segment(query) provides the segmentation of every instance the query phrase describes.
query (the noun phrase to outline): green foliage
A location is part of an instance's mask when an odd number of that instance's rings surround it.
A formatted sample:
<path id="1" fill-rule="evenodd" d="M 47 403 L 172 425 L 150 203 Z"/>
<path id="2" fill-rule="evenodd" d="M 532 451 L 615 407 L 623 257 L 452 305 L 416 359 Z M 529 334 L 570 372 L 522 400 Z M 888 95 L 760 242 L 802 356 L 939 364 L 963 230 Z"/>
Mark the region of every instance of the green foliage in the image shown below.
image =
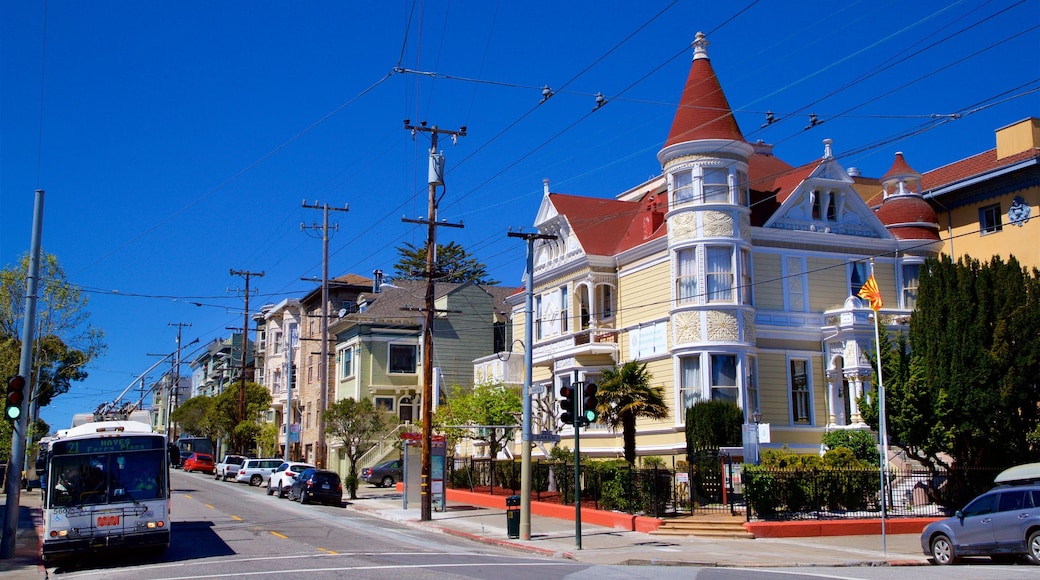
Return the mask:
<path id="1" fill-rule="evenodd" d="M 853 458 L 875 466 L 879 464 L 879 450 L 874 436 L 867 432 L 861 430 L 837 429 L 824 434 L 821 439 L 821 443 L 830 451 L 844 449 L 850 452 Z"/>
<path id="2" fill-rule="evenodd" d="M 1040 270 L 1027 271 L 1012 257 L 1006 262 L 995 256 L 988 264 L 964 257 L 955 264 L 947 256 L 927 261 L 922 269 L 917 307 L 910 321 L 908 340 L 898 339 L 894 348 L 886 339 L 882 341 L 882 363 L 890 439 L 911 457 L 927 464 L 949 467 L 943 459 L 943 453 L 952 457 L 955 467 L 1002 467 L 1040 459 L 1040 448 L 1028 434 L 1037 432 L 1040 421 L 1040 381 L 1040 332 Z M 872 427 L 877 427 L 877 409 L 868 405 L 864 416 Z"/>
<path id="3" fill-rule="evenodd" d="M 326 433 L 340 444 L 349 464 L 349 471 L 344 481 L 349 493 L 350 499 L 356 499 L 357 483 L 357 463 L 361 456 L 378 443 L 388 430 L 393 427 L 392 415 L 376 409 L 371 399 L 365 398 L 358 400 L 351 398 L 344 398 L 333 403 L 325 413 Z M 353 478 L 354 486 L 346 483 Z"/>
<path id="4" fill-rule="evenodd" d="M 714 448 L 725 446 L 739 446 L 742 442 L 743 411 L 733 402 L 718 400 L 701 400 L 686 410 L 686 431 L 687 449 Z"/>
<path id="5" fill-rule="evenodd" d="M 620 366 L 603 369 L 600 381 L 598 385 L 599 421 L 606 424 L 616 431 L 620 426 L 622 431 L 624 458 L 630 464 L 634 464 L 636 459 L 636 423 L 638 418 L 663 419 L 669 417 L 669 405 L 665 402 L 662 386 L 652 386 L 652 374 L 647 371 L 647 364 L 636 361 L 629 361 Z"/>
<path id="6" fill-rule="evenodd" d="M 235 382 L 226 386 L 224 391 L 214 398 L 209 420 L 216 436 L 229 441 L 229 448 L 245 454 L 260 432 L 260 416 L 270 407 L 271 399 L 270 394 L 266 388 L 254 382 L 245 382 L 244 407 L 240 419 L 240 396 L 243 392 L 241 382 Z"/>
<path id="7" fill-rule="evenodd" d="M 280 432 L 280 426 L 272 422 L 264 422 L 261 426 L 254 440 L 258 453 L 259 457 L 277 457 L 278 453 L 278 440 Z"/>
<path id="8" fill-rule="evenodd" d="M 663 468 L 665 467 L 665 463 L 664 459 L 658 456 L 645 456 L 641 458 L 641 462 L 644 469 Z"/>
<path id="9" fill-rule="evenodd" d="M 834 511 L 864 510 L 876 496 L 879 486 L 879 470 L 868 462 L 857 458 L 854 451 L 847 447 L 837 447 L 826 452 L 823 458 L 813 455 L 800 455 L 786 448 L 762 450 L 761 464 L 757 466 L 744 465 L 744 493 L 753 511 L 763 518 L 776 517 L 781 511 L 793 514 L 822 508 Z"/>
<path id="10" fill-rule="evenodd" d="M 520 389 L 492 383 L 477 384 L 468 392 L 457 386 L 450 388 L 447 405 L 441 405 L 434 417 L 434 424 L 438 430 L 451 438 L 476 440 L 485 442 L 489 447 L 490 457 L 496 457 L 505 442 L 513 436 L 514 428 L 486 428 L 481 426 L 510 425 L 518 425 L 523 406 Z M 460 428 L 459 426 L 469 425 L 474 427 Z"/>
<path id="11" fill-rule="evenodd" d="M 550 451 L 550 459 L 557 461 L 562 461 L 573 460 L 573 451 L 565 445 L 555 445 Z"/>
<path id="12" fill-rule="evenodd" d="M 454 242 L 450 242 L 446 245 L 437 245 L 435 270 L 439 273 L 436 281 L 457 283 L 472 282 L 483 285 L 493 285 L 499 283 L 489 278 L 486 266 L 464 250 L 462 246 Z M 394 278 L 406 280 L 420 280 L 425 278 L 427 246 L 418 247 L 408 243 L 397 248 L 399 258 L 394 267 Z"/>
<path id="13" fill-rule="evenodd" d="M 190 433 L 215 439 L 219 434 L 215 425 L 213 413 L 214 399 L 203 394 L 189 399 L 175 409 L 171 414 L 171 420 L 180 426 L 181 430 Z"/>

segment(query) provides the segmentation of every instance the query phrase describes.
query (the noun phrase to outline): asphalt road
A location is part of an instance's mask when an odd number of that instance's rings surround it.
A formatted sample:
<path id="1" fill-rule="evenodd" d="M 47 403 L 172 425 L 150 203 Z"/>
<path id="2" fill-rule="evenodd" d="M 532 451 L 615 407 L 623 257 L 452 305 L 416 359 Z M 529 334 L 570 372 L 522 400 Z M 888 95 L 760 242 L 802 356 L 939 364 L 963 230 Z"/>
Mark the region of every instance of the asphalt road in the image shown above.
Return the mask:
<path id="1" fill-rule="evenodd" d="M 604 580 L 637 578 L 703 580 L 774 579 L 791 580 L 825 578 L 867 580 L 914 578 L 944 580 L 962 578 L 1009 580 L 1035 578 L 1036 567 L 983 565 L 974 566 L 895 568 L 811 568 L 755 569 L 648 566 L 601 566 L 527 554 L 383 520 L 340 507 L 307 505 L 267 496 L 265 490 L 231 482 L 218 482 L 207 476 L 176 471 L 172 475 L 174 490 L 172 505 L 172 545 L 159 559 L 145 560 L 117 554 L 104 554 L 71 567 L 48 570 L 51 577 L 64 578 L 142 579 L 257 578 L 289 574 L 296 578 L 437 579 L 474 578 L 517 580 L 568 578 Z"/>

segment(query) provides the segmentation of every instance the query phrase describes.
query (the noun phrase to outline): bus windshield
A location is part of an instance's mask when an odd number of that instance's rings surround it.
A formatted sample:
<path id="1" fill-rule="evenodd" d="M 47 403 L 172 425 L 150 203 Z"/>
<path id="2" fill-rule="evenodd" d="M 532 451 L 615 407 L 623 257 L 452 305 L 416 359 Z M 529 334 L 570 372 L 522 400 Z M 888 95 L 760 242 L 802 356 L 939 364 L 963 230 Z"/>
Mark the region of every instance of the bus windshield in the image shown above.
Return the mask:
<path id="1" fill-rule="evenodd" d="M 164 465 L 165 449 L 150 449 L 138 451 L 65 455 L 53 456 L 49 472 L 47 502 L 48 507 L 56 507 L 121 503 L 165 498 L 167 486 Z"/>

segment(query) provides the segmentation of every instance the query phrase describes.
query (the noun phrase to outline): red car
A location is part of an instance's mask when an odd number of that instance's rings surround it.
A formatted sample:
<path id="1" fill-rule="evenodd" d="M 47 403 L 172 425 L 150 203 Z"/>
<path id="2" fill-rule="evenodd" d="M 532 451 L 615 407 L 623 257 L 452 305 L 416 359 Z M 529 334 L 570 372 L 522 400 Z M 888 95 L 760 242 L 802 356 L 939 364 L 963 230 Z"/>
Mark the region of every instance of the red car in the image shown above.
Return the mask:
<path id="1" fill-rule="evenodd" d="M 186 472 L 192 472 L 197 471 L 210 474 L 215 474 L 215 465 L 213 456 L 209 454 L 196 452 L 191 454 L 183 463 L 183 470 Z"/>

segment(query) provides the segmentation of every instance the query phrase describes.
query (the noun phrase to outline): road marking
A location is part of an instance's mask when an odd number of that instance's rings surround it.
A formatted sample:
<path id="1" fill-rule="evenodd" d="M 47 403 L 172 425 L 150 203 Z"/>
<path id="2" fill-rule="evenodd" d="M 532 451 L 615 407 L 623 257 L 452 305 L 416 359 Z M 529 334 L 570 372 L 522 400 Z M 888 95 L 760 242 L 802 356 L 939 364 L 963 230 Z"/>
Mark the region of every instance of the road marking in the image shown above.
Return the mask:
<path id="1" fill-rule="evenodd" d="M 215 509 L 215 507 L 213 505 L 209 504 L 204 504 L 205 506 L 211 509 Z"/>
<path id="2" fill-rule="evenodd" d="M 184 498 L 185 497 L 189 499 L 192 499 L 192 496 L 188 494 L 184 494 Z"/>
<path id="3" fill-rule="evenodd" d="M 235 515 L 232 515 L 230 516 L 233 520 L 238 521 L 243 521 L 242 518 L 239 517 Z"/>
<path id="4" fill-rule="evenodd" d="M 275 535 L 275 536 L 283 539 L 287 539 L 287 536 L 284 535 L 274 531 L 270 531 L 270 534 Z"/>
<path id="5" fill-rule="evenodd" d="M 338 552 L 321 547 L 316 548 L 320 551 L 324 552 L 331 555 L 338 555 Z"/>
<path id="6" fill-rule="evenodd" d="M 295 574 L 311 572 L 336 572 L 382 570 L 412 570 L 450 568 L 463 568 L 486 567 L 488 563 L 452 563 L 448 564 L 385 565 L 357 566 L 300 569 L 292 570 Z M 197 578 L 223 578 L 245 576 L 281 575 L 286 574 L 286 570 L 275 570 L 273 571 L 257 571 L 237 573 L 224 573 L 213 575 L 197 575 L 165 578 L 165 580 L 193 580 Z M 539 567 L 578 566 L 580 563 L 563 560 L 548 562 L 521 562 L 507 564 L 512 567 Z"/>

